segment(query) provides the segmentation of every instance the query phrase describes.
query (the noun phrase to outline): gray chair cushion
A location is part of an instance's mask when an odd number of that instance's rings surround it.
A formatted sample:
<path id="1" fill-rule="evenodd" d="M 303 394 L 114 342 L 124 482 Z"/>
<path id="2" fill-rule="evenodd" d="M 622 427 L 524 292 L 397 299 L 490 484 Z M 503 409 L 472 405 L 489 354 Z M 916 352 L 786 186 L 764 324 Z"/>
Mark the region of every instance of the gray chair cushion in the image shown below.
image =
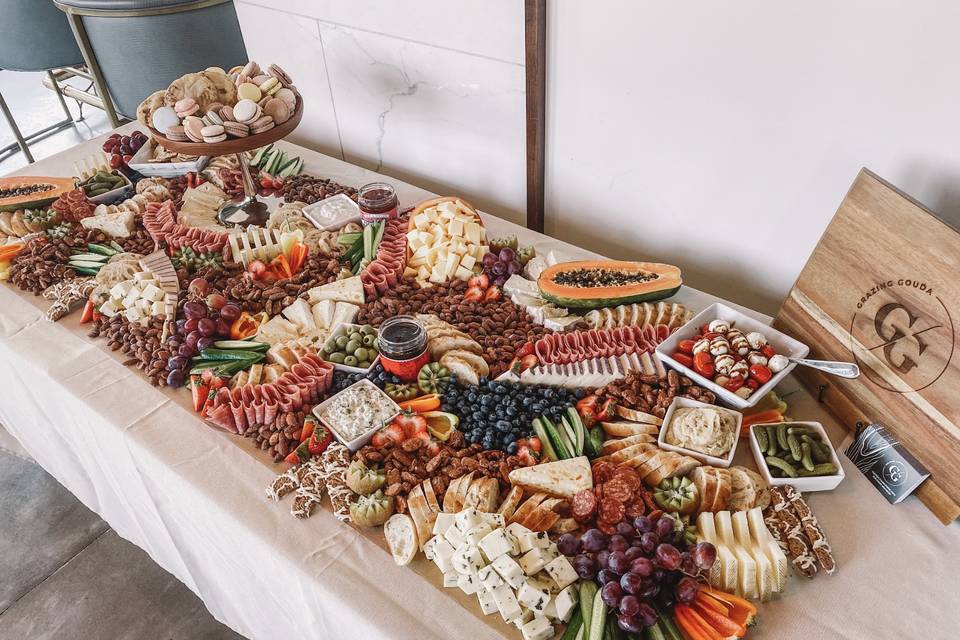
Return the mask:
<path id="1" fill-rule="evenodd" d="M 83 64 L 83 58 L 75 40 L 66 15 L 55 7 L 52 0 L 0 0 L 0 68 L 15 71 L 43 71 L 55 68 Z"/>
<path id="2" fill-rule="evenodd" d="M 71 7 L 111 11 L 128 11 L 133 10 L 162 8 L 195 3 L 198 0 L 59 0 L 60 4 Z"/>

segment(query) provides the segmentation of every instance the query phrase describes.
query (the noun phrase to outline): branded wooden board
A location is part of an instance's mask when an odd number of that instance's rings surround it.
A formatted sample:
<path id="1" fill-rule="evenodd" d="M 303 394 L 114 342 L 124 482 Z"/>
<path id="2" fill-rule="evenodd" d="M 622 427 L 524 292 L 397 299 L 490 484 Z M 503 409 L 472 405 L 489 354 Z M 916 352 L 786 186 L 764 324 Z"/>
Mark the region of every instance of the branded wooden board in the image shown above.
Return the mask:
<path id="1" fill-rule="evenodd" d="M 916 493 L 944 523 L 960 516 L 960 357 L 957 353 L 957 323 L 960 318 L 960 232 L 915 201 L 865 168 L 858 176 L 820 240 L 775 319 L 774 326 L 811 346 L 810 358 L 857 361 L 863 374 L 856 380 L 843 380 L 800 367 L 794 371 L 815 394 L 822 392 L 823 400 L 851 430 L 859 422 L 883 422 L 930 471 L 932 476 Z"/>

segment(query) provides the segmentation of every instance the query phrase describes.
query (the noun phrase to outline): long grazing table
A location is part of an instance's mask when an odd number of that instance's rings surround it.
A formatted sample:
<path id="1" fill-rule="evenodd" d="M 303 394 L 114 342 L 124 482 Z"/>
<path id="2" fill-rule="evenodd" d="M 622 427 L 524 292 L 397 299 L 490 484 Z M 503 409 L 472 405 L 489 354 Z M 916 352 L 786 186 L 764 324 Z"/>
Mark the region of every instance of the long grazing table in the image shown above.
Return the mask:
<path id="1" fill-rule="evenodd" d="M 203 423 L 191 410 L 189 392 L 155 388 L 79 325 L 79 312 L 53 324 L 42 316 L 47 302 L 6 284 L 0 289 L 0 420 L 37 461 L 83 502 L 195 592 L 216 618 L 245 636 L 258 639 L 341 638 L 520 638 L 518 631 L 495 616 L 483 617 L 474 598 L 441 586 L 439 571 L 421 556 L 408 567 L 394 566 L 378 530 L 361 531 L 340 523 L 326 509 L 303 522 L 289 515 L 289 500 L 278 505 L 265 500 L 264 489 L 280 469 L 247 441 Z M 835 575 L 792 579 L 783 598 L 760 606 L 759 623 L 750 638 L 951 638 L 960 630 L 960 525 L 943 526 L 914 498 L 892 507 L 843 456 L 847 479 L 833 492 L 807 494 L 828 536 L 840 567 Z M 305 159 L 304 171 L 356 186 L 381 178 L 396 185 L 402 203 L 411 204 L 434 195 L 424 190 L 294 145 L 279 144 Z M 845 436 L 842 429 L 793 378 L 779 388 L 788 398 L 792 418 L 822 421 L 837 446 Z M 571 259 L 596 255 L 489 215 L 483 216 L 492 236 L 513 233 L 542 252 L 552 249 Z M 20 171 L 32 175 L 73 175 L 73 162 L 98 150 L 103 139 L 96 139 Z M 717 298 L 685 286 L 676 299 L 699 310 Z M 738 462 L 753 466 L 747 446 L 739 447 Z"/>

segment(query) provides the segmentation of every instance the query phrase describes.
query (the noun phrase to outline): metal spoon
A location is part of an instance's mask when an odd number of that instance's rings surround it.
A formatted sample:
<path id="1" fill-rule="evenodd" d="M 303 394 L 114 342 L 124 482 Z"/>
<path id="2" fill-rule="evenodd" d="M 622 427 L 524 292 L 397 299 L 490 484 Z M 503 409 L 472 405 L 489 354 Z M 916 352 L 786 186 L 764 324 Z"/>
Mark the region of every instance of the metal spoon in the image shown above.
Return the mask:
<path id="1" fill-rule="evenodd" d="M 850 379 L 858 378 L 860 374 L 860 370 L 857 364 L 848 362 L 828 361 L 788 357 L 788 360 L 799 365 L 810 367 L 840 377 Z"/>

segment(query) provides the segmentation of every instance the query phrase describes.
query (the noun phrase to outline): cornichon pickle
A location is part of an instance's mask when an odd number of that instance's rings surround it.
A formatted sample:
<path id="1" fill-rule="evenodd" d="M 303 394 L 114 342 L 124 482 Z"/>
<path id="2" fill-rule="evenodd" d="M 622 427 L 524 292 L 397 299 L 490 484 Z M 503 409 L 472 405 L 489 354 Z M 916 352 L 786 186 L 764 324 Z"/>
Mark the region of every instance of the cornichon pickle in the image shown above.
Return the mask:
<path id="1" fill-rule="evenodd" d="M 764 426 L 758 425 L 753 428 L 758 447 L 761 452 L 765 452 L 769 445 L 769 441 L 767 432 Z"/>
<path id="2" fill-rule="evenodd" d="M 798 476 L 798 472 L 790 463 L 783 459 L 776 456 L 767 456 L 765 459 L 768 466 L 778 468 L 789 477 L 794 478 Z"/>
<path id="3" fill-rule="evenodd" d="M 835 475 L 838 471 L 837 466 L 831 463 L 815 464 L 812 470 L 800 469 L 796 474 L 801 477 L 809 477 L 818 476 Z"/>
<path id="4" fill-rule="evenodd" d="M 800 462 L 802 457 L 801 443 L 795 434 L 788 434 L 787 439 L 791 456 L 794 462 Z"/>
<path id="5" fill-rule="evenodd" d="M 809 443 L 813 460 L 816 463 L 826 463 L 832 460 L 829 448 L 824 444 L 813 439 L 806 435 L 801 436 L 802 443 L 803 442 Z"/>
<path id="6" fill-rule="evenodd" d="M 801 446 L 801 462 L 803 466 L 806 470 L 811 471 L 814 469 L 814 464 L 811 455 L 811 445 L 807 442 L 803 442 Z"/>
<path id="7" fill-rule="evenodd" d="M 769 441 L 766 451 L 767 455 L 777 455 L 778 451 L 777 426 L 775 425 L 769 425 L 766 427 Z"/>
<path id="8" fill-rule="evenodd" d="M 820 439 L 820 434 L 814 429 L 810 427 L 802 425 L 796 425 L 788 427 L 788 434 L 803 435 L 805 434 L 817 439 Z"/>
<path id="9" fill-rule="evenodd" d="M 787 440 L 788 432 L 788 428 L 785 423 L 781 423 L 776 426 L 776 432 L 777 442 L 780 449 L 785 451 L 789 450 L 789 444 Z"/>

